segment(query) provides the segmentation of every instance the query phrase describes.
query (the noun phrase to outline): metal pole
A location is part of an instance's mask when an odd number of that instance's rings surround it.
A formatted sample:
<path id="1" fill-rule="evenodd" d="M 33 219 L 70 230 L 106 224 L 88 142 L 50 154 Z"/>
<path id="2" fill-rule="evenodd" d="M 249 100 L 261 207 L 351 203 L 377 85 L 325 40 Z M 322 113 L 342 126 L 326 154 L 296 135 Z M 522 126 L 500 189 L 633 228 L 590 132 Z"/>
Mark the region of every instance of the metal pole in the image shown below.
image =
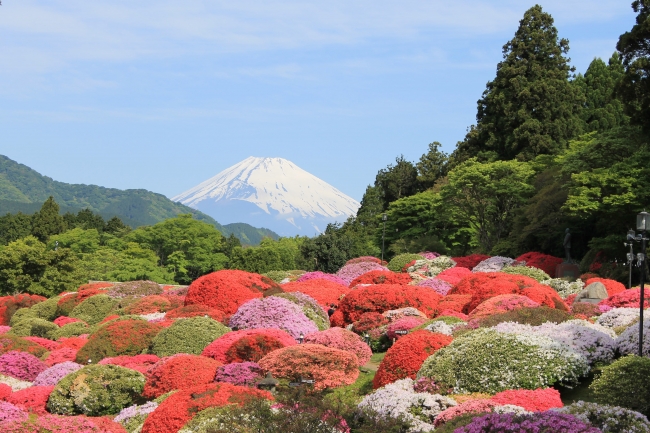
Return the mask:
<path id="1" fill-rule="evenodd" d="M 646 245 L 645 230 L 642 233 L 642 251 L 640 263 L 641 270 L 640 279 L 640 309 L 639 332 L 639 342 L 638 355 L 639 357 L 643 356 L 643 341 L 644 301 L 644 290 L 646 251 Z"/>
<path id="2" fill-rule="evenodd" d="M 384 252 L 384 247 L 385 231 L 385 227 L 386 221 L 384 218 L 383 222 L 383 226 L 382 241 L 382 251 L 381 260 L 383 266 Z"/>

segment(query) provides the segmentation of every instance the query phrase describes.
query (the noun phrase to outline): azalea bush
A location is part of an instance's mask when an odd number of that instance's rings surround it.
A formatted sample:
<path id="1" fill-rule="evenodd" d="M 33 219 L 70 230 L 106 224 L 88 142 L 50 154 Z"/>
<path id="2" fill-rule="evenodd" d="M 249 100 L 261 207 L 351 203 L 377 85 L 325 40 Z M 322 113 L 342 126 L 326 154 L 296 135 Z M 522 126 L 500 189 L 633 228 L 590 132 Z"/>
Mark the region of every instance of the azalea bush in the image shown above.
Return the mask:
<path id="1" fill-rule="evenodd" d="M 181 318 L 187 318 L 201 316 L 207 316 L 212 319 L 222 323 L 227 323 L 227 315 L 221 310 L 198 304 L 194 304 L 196 305 L 181 306 L 171 310 L 167 311 L 165 317 L 167 320 L 171 320 Z"/>
<path id="2" fill-rule="evenodd" d="M 160 357 L 169 356 L 177 353 L 200 354 L 208 344 L 231 330 L 225 326 L 211 318 L 199 317 L 177 319 L 171 326 L 162 330 L 152 339 L 151 352 Z"/>
<path id="3" fill-rule="evenodd" d="M 613 296 L 626 291 L 626 287 L 621 283 L 615 280 L 604 278 L 590 278 L 585 281 L 585 286 L 598 282 L 604 285 L 607 291 L 609 297 Z"/>
<path id="4" fill-rule="evenodd" d="M 598 316 L 600 317 L 595 322 L 601 325 L 612 329 L 616 328 L 627 327 L 633 323 L 637 322 L 640 316 L 639 308 L 614 308 Z"/>
<path id="5" fill-rule="evenodd" d="M 234 385 L 245 386 L 254 386 L 258 381 L 262 379 L 262 370 L 258 363 L 252 362 L 243 362 L 239 363 L 233 363 L 222 366 L 218 368 L 214 381 L 219 382 L 223 382 L 230 383 Z"/>
<path id="6" fill-rule="evenodd" d="M 342 350 L 356 354 L 358 361 L 360 367 L 364 365 L 371 359 L 372 352 L 369 346 L 363 341 L 359 335 L 345 329 L 336 327 L 307 335 L 304 340 L 305 343 L 319 344 L 328 347 Z"/>
<path id="7" fill-rule="evenodd" d="M 541 413 L 529 414 L 495 413 L 485 415 L 475 418 L 468 424 L 455 430 L 455 433 L 500 433 L 507 432 L 530 433 L 548 432 L 561 433 L 599 433 L 599 430 L 588 423 L 583 422 L 572 415 L 550 411 Z"/>
<path id="8" fill-rule="evenodd" d="M 89 337 L 88 341 L 77 353 L 76 359 L 79 364 L 87 364 L 88 362 L 97 363 L 102 359 L 108 357 L 114 357 L 122 355 L 136 355 L 148 350 L 151 346 L 156 335 L 161 331 L 161 327 L 143 320 L 136 320 L 129 319 L 125 320 L 121 320 L 106 324 L 101 327 Z"/>
<path id="9" fill-rule="evenodd" d="M 68 323 L 62 326 L 58 329 L 54 330 L 49 334 L 52 339 L 58 340 L 64 337 L 71 337 L 78 336 L 84 334 L 89 334 L 94 330 L 88 324 L 82 321 L 78 321 L 76 322 Z"/>
<path id="10" fill-rule="evenodd" d="M 559 413 L 571 414 L 583 422 L 588 423 L 604 432 L 613 433 L 637 433 L 650 431 L 650 424 L 646 416 L 636 411 L 617 406 L 613 406 L 581 401 L 579 401 L 558 410 Z"/>
<path id="11" fill-rule="evenodd" d="M 2 354 L 13 351 L 20 351 L 29 353 L 40 358 L 48 351 L 43 346 L 29 341 L 23 338 L 5 333 L 0 335 L 0 354 Z"/>
<path id="12" fill-rule="evenodd" d="M 136 281 L 132 281 L 120 283 L 113 286 L 106 292 L 108 296 L 119 299 L 124 298 L 139 298 L 152 295 L 159 295 L 163 293 L 162 287 L 159 284 L 152 281 L 144 280 L 140 280 Z"/>
<path id="13" fill-rule="evenodd" d="M 72 309 L 69 315 L 70 317 L 77 318 L 91 325 L 98 324 L 116 308 L 118 304 L 117 301 L 104 294 L 98 294 L 88 298 Z"/>
<path id="14" fill-rule="evenodd" d="M 299 292 L 309 296 L 317 301 L 321 307 L 327 310 L 331 305 L 338 306 L 342 297 L 350 291 L 344 281 L 339 282 L 322 279 L 309 279 L 307 280 L 287 283 L 282 286 L 284 291 L 288 293 L 293 292 Z"/>
<path id="15" fill-rule="evenodd" d="M 401 333 L 405 331 L 407 332 L 417 327 L 427 321 L 426 318 L 415 316 L 407 316 L 398 319 L 388 325 L 386 333 L 387 337 L 391 340 L 398 339 L 404 334 Z"/>
<path id="16" fill-rule="evenodd" d="M 324 330 L 330 327 L 329 317 L 326 311 L 315 299 L 310 296 L 300 292 L 294 292 L 290 293 L 283 293 L 274 296 L 289 300 L 300 307 L 305 316 L 315 323 L 319 330 Z"/>
<path id="17" fill-rule="evenodd" d="M 14 421 L 3 425 L 3 433 L 30 433 L 34 432 L 61 433 L 125 433 L 125 430 L 118 424 L 105 417 L 91 418 L 83 416 L 60 416 L 47 414 L 37 418 L 30 418 L 24 421 Z"/>
<path id="18" fill-rule="evenodd" d="M 443 271 L 436 276 L 437 279 L 445 281 L 451 285 L 454 285 L 464 278 L 472 274 L 471 270 L 465 267 L 455 266 L 455 267 L 447 269 Z"/>
<path id="19" fill-rule="evenodd" d="M 17 406 L 31 413 L 42 415 L 46 415 L 46 405 L 51 392 L 54 388 L 54 386 L 45 386 L 41 385 L 39 386 L 34 386 L 21 390 L 12 393 L 7 399 L 8 402 Z"/>
<path id="20" fill-rule="evenodd" d="M 230 332 L 218 338 L 211 343 L 203 350 L 202 355 L 212 358 L 226 364 L 236 362 L 252 361 L 257 362 L 269 353 L 277 349 L 297 344 L 295 339 L 285 331 L 278 329 L 258 328 L 260 329 L 240 330 Z"/>
<path id="21" fill-rule="evenodd" d="M 20 351 L 10 351 L 0 356 L 0 374 L 7 375 L 21 380 L 32 381 L 42 372 L 46 370 L 47 366 L 35 356 L 29 353 Z"/>
<path id="22" fill-rule="evenodd" d="M 345 265 L 335 274 L 344 281 L 347 286 L 350 286 L 350 283 L 356 278 L 368 272 L 375 270 L 380 270 L 385 271 L 389 269 L 377 263 L 371 262 L 361 262 L 352 264 Z"/>
<path id="23" fill-rule="evenodd" d="M 12 317 L 16 311 L 22 308 L 28 308 L 46 300 L 47 298 L 38 295 L 22 294 L 16 294 L 18 295 L 0 297 L 0 325 L 9 325 Z"/>
<path id="24" fill-rule="evenodd" d="M 615 294 L 600 302 L 599 305 L 614 308 L 640 308 L 640 288 L 633 288 L 619 293 Z M 649 308 L 650 306 L 650 289 L 644 292 L 644 309 Z"/>
<path id="25" fill-rule="evenodd" d="M 639 338 L 639 327 L 638 324 L 635 326 L 630 326 L 619 335 L 616 341 L 618 350 L 622 355 L 633 354 L 638 354 Z M 643 325 L 643 355 L 647 357 L 650 356 L 650 320 L 645 319 Z"/>
<path id="26" fill-rule="evenodd" d="M 443 296 L 446 295 L 451 290 L 452 286 L 449 282 L 443 280 L 436 277 L 432 278 L 428 278 L 421 281 L 416 284 L 420 287 L 425 287 L 429 288 L 433 290 L 437 293 Z"/>
<path id="27" fill-rule="evenodd" d="M 131 405 L 138 399 L 144 388 L 145 378 L 141 373 L 130 369 L 112 365 L 89 365 L 64 377 L 55 387 L 50 396 L 47 406 L 48 410 L 53 413 L 66 415 L 83 414 L 90 416 L 117 414 L 122 409 Z"/>
<path id="28" fill-rule="evenodd" d="M 515 262 L 524 262 L 527 266 L 536 268 L 541 270 L 550 276 L 550 278 L 554 278 L 555 276 L 557 266 L 563 263 L 563 259 L 554 256 L 536 252 L 528 252 L 516 258 Z"/>
<path id="29" fill-rule="evenodd" d="M 211 383 L 214 379 L 218 368 L 223 364 L 218 361 L 201 355 L 178 354 L 163 359 L 154 365 L 148 370 L 146 383 L 144 387 L 143 395 L 149 398 L 158 397 L 170 391 L 175 390 L 189 388 L 199 385 Z"/>
<path id="30" fill-rule="evenodd" d="M 121 356 L 105 358 L 98 362 L 99 365 L 117 365 L 137 371 L 144 374 L 147 374 L 148 370 L 160 360 L 158 356 L 150 354 L 139 354 L 141 355 L 127 356 Z"/>
<path id="31" fill-rule="evenodd" d="M 33 382 L 35 386 L 54 386 L 62 379 L 69 374 L 74 372 L 82 368 L 82 365 L 70 361 L 66 361 L 47 368 L 36 376 Z"/>
<path id="32" fill-rule="evenodd" d="M 546 285 L 552 288 L 564 299 L 572 295 L 580 293 L 584 288 L 584 282 L 579 279 L 575 281 L 571 282 L 564 279 L 556 278 L 554 279 L 549 279 L 540 281 L 541 284 Z"/>
<path id="33" fill-rule="evenodd" d="M 352 288 L 362 284 L 364 285 L 375 284 L 409 284 L 413 279 L 407 274 L 400 274 L 386 270 L 372 270 L 361 275 L 355 278 L 349 285 Z"/>
<path id="34" fill-rule="evenodd" d="M 477 306 L 470 314 L 470 318 L 475 319 L 487 317 L 492 315 L 514 310 L 520 308 L 535 308 L 540 306 L 540 304 L 523 295 L 507 294 L 505 295 L 500 295 L 487 299 Z"/>
<path id="35" fill-rule="evenodd" d="M 548 337 L 542 336 L 503 333 L 488 329 L 479 329 L 458 337 L 448 346 L 438 351 L 424 362 L 417 377 L 429 377 L 453 387 L 458 392 L 483 392 L 494 393 L 510 389 L 534 389 L 559 384 L 573 385 L 590 370 L 587 359 Z"/>
<path id="36" fill-rule="evenodd" d="M 537 326 L 547 322 L 559 323 L 574 319 L 572 315 L 566 311 L 550 308 L 542 305 L 541 307 L 533 308 L 524 307 L 502 313 L 498 313 L 476 320 L 481 327 L 491 327 L 504 322 L 513 322 Z"/>
<path id="37" fill-rule="evenodd" d="M 504 266 L 500 272 L 517 275 L 523 275 L 534 279 L 539 282 L 551 279 L 550 275 L 542 270 L 535 267 L 529 266 Z"/>
<path id="38" fill-rule="evenodd" d="M 362 334 L 371 330 L 386 326 L 389 324 L 390 320 L 382 314 L 375 312 L 367 312 L 359 316 L 358 320 L 353 323 L 352 330 L 358 334 Z"/>
<path id="39" fill-rule="evenodd" d="M 59 327 L 55 324 L 49 321 L 39 318 L 33 317 L 26 317 L 16 323 L 13 323 L 10 333 L 14 335 L 25 337 L 30 336 L 36 336 L 46 338 L 51 338 L 54 333 L 59 330 Z"/>
<path id="40" fill-rule="evenodd" d="M 346 281 L 334 274 L 325 273 L 320 271 L 315 271 L 313 272 L 307 272 L 303 274 L 297 278 L 296 282 L 304 282 L 315 279 L 324 280 L 330 281 L 347 287 L 348 285 Z"/>
<path id="41" fill-rule="evenodd" d="M 0 423 L 2 423 L 4 430 L 4 426 L 14 421 L 22 421 L 28 419 L 28 412 L 20 408 L 15 405 L 5 401 L 0 400 Z"/>
<path id="42" fill-rule="evenodd" d="M 123 409 L 120 412 L 114 419 L 115 422 L 118 422 L 125 427 L 128 432 L 133 432 L 140 431 L 147 416 L 157 408 L 159 404 L 155 401 L 151 401 L 141 405 L 133 405 Z"/>
<path id="43" fill-rule="evenodd" d="M 171 302 L 165 297 L 157 295 L 151 295 L 139 299 L 126 307 L 124 310 L 127 314 L 146 314 L 160 312 L 165 312 L 171 308 Z"/>
<path id="44" fill-rule="evenodd" d="M 401 272 L 404 267 L 411 262 L 424 259 L 424 257 L 418 254 L 407 253 L 405 254 L 400 254 L 391 259 L 387 265 L 388 269 L 394 272 Z"/>
<path id="45" fill-rule="evenodd" d="M 486 259 L 477 264 L 471 271 L 475 273 L 480 272 L 497 272 L 501 271 L 504 267 L 515 264 L 515 260 L 511 258 L 499 256 L 494 256 Z"/>
<path id="46" fill-rule="evenodd" d="M 358 366 L 359 362 L 355 354 L 342 350 L 327 347 L 317 344 L 303 344 L 275 350 L 260 360 L 259 364 L 263 370 L 271 372 L 274 377 L 294 380 L 300 377 L 314 380 L 313 388 L 317 390 L 328 388 L 333 388 L 354 383 L 359 374 Z"/>
<path id="47" fill-rule="evenodd" d="M 499 405 L 515 405 L 523 408 L 528 411 L 535 412 L 540 412 L 555 408 L 561 408 L 563 405 L 559 392 L 553 388 L 541 388 L 534 390 L 530 390 L 522 389 L 501 391 L 490 398 L 491 401 Z"/>

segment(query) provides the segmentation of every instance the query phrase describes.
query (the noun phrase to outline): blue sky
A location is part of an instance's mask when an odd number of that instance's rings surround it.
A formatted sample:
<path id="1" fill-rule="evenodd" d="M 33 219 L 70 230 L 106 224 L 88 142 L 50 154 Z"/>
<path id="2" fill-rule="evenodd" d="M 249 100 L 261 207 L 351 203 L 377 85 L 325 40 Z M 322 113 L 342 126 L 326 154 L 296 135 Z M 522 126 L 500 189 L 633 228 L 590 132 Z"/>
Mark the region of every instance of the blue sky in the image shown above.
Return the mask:
<path id="1" fill-rule="evenodd" d="M 525 10 L 534 5 L 520 0 L 480 1 L 365 1 L 247 1 L 3 0 L 0 9 L 0 153 L 59 181 L 119 188 L 144 188 L 172 197 L 249 156 L 285 157 L 359 201 L 377 172 L 401 154 L 415 162 L 432 141 L 440 141 L 449 153 L 475 120 L 476 104 L 502 57 L 502 46 L 511 39 Z M 572 64 L 582 73 L 594 57 L 610 58 L 619 35 L 632 27 L 635 17 L 628 0 L 552 0 L 539 3 L 553 16 L 560 36 L 570 40 Z"/>

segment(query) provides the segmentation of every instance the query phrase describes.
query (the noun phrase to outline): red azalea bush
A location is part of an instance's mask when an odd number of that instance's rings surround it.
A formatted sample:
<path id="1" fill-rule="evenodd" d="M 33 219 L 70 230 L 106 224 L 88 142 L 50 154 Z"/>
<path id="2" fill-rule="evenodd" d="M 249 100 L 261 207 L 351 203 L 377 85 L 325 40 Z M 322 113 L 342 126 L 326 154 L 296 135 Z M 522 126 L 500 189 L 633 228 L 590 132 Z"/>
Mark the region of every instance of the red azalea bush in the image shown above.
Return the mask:
<path id="1" fill-rule="evenodd" d="M 535 267 L 542 270 L 548 274 L 551 278 L 555 278 L 555 274 L 557 266 L 563 262 L 563 259 L 554 256 L 536 252 L 528 252 L 514 259 L 517 262 L 525 262 L 527 266 Z"/>
<path id="2" fill-rule="evenodd" d="M 472 274 L 471 270 L 465 267 L 454 266 L 456 267 L 449 268 L 443 271 L 435 277 L 454 285 L 461 281 L 464 278 Z"/>
<path id="3" fill-rule="evenodd" d="M 15 421 L 3 424 L 3 433 L 107 433 L 127 433 L 124 428 L 104 417 L 96 418 L 91 418 L 83 416 L 61 416 L 46 414 L 37 418 L 30 418 L 29 420 Z"/>
<path id="4" fill-rule="evenodd" d="M 330 319 L 330 327 L 346 327 L 345 318 L 342 312 L 338 310 L 335 310 L 334 314 L 331 315 L 329 319 Z"/>
<path id="5" fill-rule="evenodd" d="M 273 351 L 260 360 L 259 364 L 262 369 L 270 372 L 277 378 L 283 378 L 293 380 L 300 378 L 315 380 L 313 386 L 315 390 L 322 390 L 328 388 L 333 388 L 354 383 L 359 375 L 358 359 L 355 354 L 342 350 L 326 347 L 319 344 L 300 344 Z"/>
<path id="6" fill-rule="evenodd" d="M 345 265 L 349 265 L 358 263 L 367 262 L 371 262 L 383 265 L 388 264 L 385 261 L 382 263 L 381 259 L 377 258 L 373 256 L 363 256 L 355 258 L 348 260 L 345 264 Z"/>
<path id="7" fill-rule="evenodd" d="M 477 266 L 481 262 L 491 257 L 491 256 L 480 254 L 471 254 L 473 255 L 458 257 L 453 257 L 452 260 L 456 262 L 456 267 L 462 267 L 470 270 Z"/>
<path id="8" fill-rule="evenodd" d="M 0 297 L 0 325 L 9 326 L 11 318 L 16 311 L 21 308 L 28 308 L 38 303 L 46 300 L 47 298 L 38 295 L 22 294 Z"/>
<path id="9" fill-rule="evenodd" d="M 499 295 L 484 301 L 480 304 L 471 312 L 470 317 L 472 319 L 478 319 L 496 314 L 514 310 L 520 308 L 526 307 L 531 308 L 539 307 L 540 304 L 523 295 L 507 294 L 509 295 Z"/>
<path id="10" fill-rule="evenodd" d="M 87 343 L 78 351 L 76 359 L 79 364 L 86 364 L 90 358 L 95 364 L 102 359 L 108 357 L 114 357 L 122 355 L 136 355 L 148 350 L 152 343 L 154 338 L 162 329 L 159 325 L 142 320 L 119 320 L 103 326 L 89 337 Z"/>
<path id="11" fill-rule="evenodd" d="M 91 288 L 75 293 L 67 294 L 60 299 L 57 303 L 57 315 L 68 316 L 76 306 L 80 304 L 87 299 L 93 296 L 100 294 L 105 293 L 105 291 L 97 288 Z"/>
<path id="12" fill-rule="evenodd" d="M 165 312 L 171 308 L 171 302 L 165 297 L 158 295 L 150 295 L 139 299 L 129 305 L 124 309 L 126 313 L 135 315 L 156 313 L 157 312 Z"/>
<path id="13" fill-rule="evenodd" d="M 588 279 L 595 278 L 599 278 L 601 277 L 597 274 L 593 273 L 583 273 L 585 274 L 581 274 L 579 278 L 583 281 L 587 281 Z"/>
<path id="14" fill-rule="evenodd" d="M 346 281 L 334 274 L 325 273 L 320 271 L 316 271 L 312 272 L 307 272 L 299 276 L 294 282 L 303 282 L 314 279 L 320 279 L 329 281 L 337 283 L 342 285 L 347 288 L 348 285 Z"/>
<path id="15" fill-rule="evenodd" d="M 135 370 L 146 375 L 147 372 L 152 366 L 160 361 L 159 357 L 155 355 L 145 354 L 139 354 L 141 355 L 129 356 L 120 356 L 101 359 L 98 364 L 103 365 L 112 364 Z"/>
<path id="16" fill-rule="evenodd" d="M 185 305 L 199 304 L 218 309 L 227 314 L 234 314 L 240 306 L 249 300 L 285 291 L 279 285 L 269 278 L 258 274 L 235 270 L 222 270 L 202 276 L 190 284 L 185 301 Z"/>
<path id="17" fill-rule="evenodd" d="M 439 316 L 437 317 L 455 317 L 460 319 L 464 321 L 468 321 L 469 320 L 469 316 L 460 312 L 452 310 L 442 310 Z"/>
<path id="18" fill-rule="evenodd" d="M 12 388 L 8 385 L 3 383 L 0 383 L 0 400 L 5 400 L 10 396 L 12 392 Z"/>
<path id="19" fill-rule="evenodd" d="M 639 308 L 640 302 L 640 288 L 632 288 L 616 294 L 600 302 L 599 305 L 608 306 L 614 308 Z M 650 307 L 650 290 L 646 290 L 644 294 L 645 297 L 644 302 L 644 308 Z M 0 341 L 2 337 L 0 336 Z"/>
<path id="20" fill-rule="evenodd" d="M 190 388 L 199 385 L 210 383 L 214 380 L 218 367 L 224 364 L 216 360 L 200 355 L 178 354 L 164 358 L 150 368 L 147 374 L 147 380 L 144 387 L 143 396 L 150 398 L 157 397 L 173 390 Z"/>
<path id="21" fill-rule="evenodd" d="M 77 357 L 78 349 L 66 347 L 61 348 L 57 349 L 50 352 L 47 357 L 44 361 L 46 365 L 50 367 L 54 365 L 62 363 L 68 361 L 76 361 Z"/>
<path id="22" fill-rule="evenodd" d="M 553 388 L 541 388 L 534 390 L 508 390 L 500 392 L 489 399 L 499 405 L 514 405 L 522 407 L 527 411 L 542 412 L 554 408 L 559 408 L 563 406 L 559 391 Z"/>
<path id="23" fill-rule="evenodd" d="M 420 317 L 412 316 L 406 316 L 408 317 L 403 317 L 389 324 L 387 330 L 387 337 L 392 340 L 401 338 L 403 335 L 397 333 L 397 331 L 408 331 L 420 325 L 427 320 Z"/>
<path id="24" fill-rule="evenodd" d="M 367 285 L 372 284 L 396 284 L 405 285 L 411 283 L 413 279 L 407 274 L 400 274 L 387 270 L 372 270 L 361 275 L 352 280 L 352 281 L 349 285 L 350 288 L 354 288 L 358 285 L 363 284 Z"/>
<path id="25" fill-rule="evenodd" d="M 425 360 L 439 349 L 448 345 L 453 341 L 452 337 L 437 333 L 433 333 L 425 330 L 419 330 L 408 334 L 396 341 L 394 345 L 389 348 L 384 358 L 381 362 L 373 381 L 373 387 L 376 389 L 400 379 L 409 378 L 415 379 L 417 373 Z"/>
<path id="26" fill-rule="evenodd" d="M 603 278 L 588 278 L 585 283 L 585 287 L 593 283 L 598 282 L 602 283 L 605 287 L 607 291 L 609 297 L 617 294 L 626 291 L 626 287 L 621 283 L 615 280 Z"/>
<path id="27" fill-rule="evenodd" d="M 23 351 L 34 355 L 39 358 L 44 355 L 47 351 L 43 346 L 29 341 L 23 338 L 7 334 L 0 334 L 0 355 L 12 351 Z"/>
<path id="28" fill-rule="evenodd" d="M 165 319 L 187 318 L 201 316 L 207 316 L 221 323 L 227 324 L 228 316 L 221 310 L 203 305 L 196 304 L 192 305 L 182 306 L 171 310 L 167 312 Z"/>
<path id="29" fill-rule="evenodd" d="M 65 316 L 61 316 L 56 318 L 53 322 L 55 324 L 60 327 L 70 323 L 81 322 L 82 322 L 82 320 Z"/>
<path id="30" fill-rule="evenodd" d="M 406 307 L 413 307 L 423 312 L 429 317 L 433 317 L 438 312 L 438 304 L 442 296 L 430 289 L 417 286 L 412 286 L 389 284 L 381 284 L 362 287 L 351 291 L 344 297 L 339 306 L 339 311 L 342 311 L 346 323 L 352 323 L 358 320 L 364 312 L 376 312 L 381 313 L 385 311 Z"/>
<path id="31" fill-rule="evenodd" d="M 540 284 L 535 286 L 526 288 L 521 291 L 521 295 L 523 295 L 542 305 L 565 311 L 569 311 L 567 304 L 562 299 L 556 291 L 548 286 Z"/>
<path id="32" fill-rule="evenodd" d="M 463 314 L 463 311 L 468 311 L 472 302 L 472 295 L 468 294 L 465 295 L 461 294 L 448 294 L 440 300 L 439 307 L 441 311 L 441 315 L 450 315 L 448 312 L 452 311 Z M 443 313 L 446 311 L 447 313 Z"/>
<path id="33" fill-rule="evenodd" d="M 240 362 L 249 361 L 256 362 L 267 354 L 274 350 L 285 347 L 295 345 L 296 341 L 289 333 L 279 329 L 260 328 L 256 329 L 248 329 L 229 332 L 218 338 L 207 346 L 202 352 L 202 356 L 210 357 L 225 364 L 236 362 Z"/>
<path id="34" fill-rule="evenodd" d="M 336 327 L 306 335 L 304 341 L 305 343 L 318 344 L 329 347 L 346 351 L 355 354 L 358 359 L 359 366 L 365 365 L 370 359 L 372 355 L 372 351 L 368 345 L 362 340 L 360 336 L 355 333 L 339 327 Z"/>
<path id="35" fill-rule="evenodd" d="M 45 338 L 32 336 L 27 336 L 29 337 L 23 337 L 25 340 L 38 344 L 42 346 L 49 351 L 54 350 L 60 347 L 60 344 L 54 341 Z"/>
<path id="36" fill-rule="evenodd" d="M 498 404 L 488 399 L 481 399 L 477 400 L 471 400 L 449 408 L 439 413 L 433 424 L 437 427 L 453 419 L 462 415 L 474 413 L 479 414 L 490 412 Z"/>
<path id="37" fill-rule="evenodd" d="M 354 332 L 361 334 L 370 330 L 378 328 L 386 325 L 390 322 L 388 318 L 381 314 L 376 312 L 367 312 L 359 316 L 358 320 L 353 323 L 353 328 Z"/>
<path id="38" fill-rule="evenodd" d="M 251 398 L 265 398 L 273 401 L 272 395 L 268 392 L 251 388 L 234 385 L 227 383 L 220 382 L 197 386 L 174 393 L 162 402 L 146 419 L 141 431 L 143 433 L 176 433 L 198 412 L 209 407 L 224 406 L 231 404 L 242 405 Z"/>
<path id="39" fill-rule="evenodd" d="M 83 291 L 95 289 L 96 290 L 102 289 L 106 289 L 114 286 L 114 283 L 106 282 L 92 282 L 94 283 L 89 283 L 81 285 L 77 290 L 79 292 L 83 292 Z"/>
<path id="40" fill-rule="evenodd" d="M 286 283 L 282 287 L 285 292 L 300 292 L 314 298 L 326 311 L 332 304 L 338 306 L 341 298 L 351 290 L 347 286 L 333 281 L 321 279 L 310 279 L 305 281 L 299 281 Z"/>
<path id="41" fill-rule="evenodd" d="M 42 415 L 47 414 L 46 406 L 49 396 L 54 388 L 54 386 L 33 386 L 22 390 L 14 392 L 7 398 L 7 401 L 27 411 Z"/>

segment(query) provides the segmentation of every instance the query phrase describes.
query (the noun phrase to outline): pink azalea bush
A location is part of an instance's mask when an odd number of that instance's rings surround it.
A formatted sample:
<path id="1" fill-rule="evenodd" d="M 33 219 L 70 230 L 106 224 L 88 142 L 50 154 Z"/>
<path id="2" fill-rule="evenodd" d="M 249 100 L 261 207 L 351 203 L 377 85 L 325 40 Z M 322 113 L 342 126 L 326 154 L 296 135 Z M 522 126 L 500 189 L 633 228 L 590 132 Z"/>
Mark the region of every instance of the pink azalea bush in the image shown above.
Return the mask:
<path id="1" fill-rule="evenodd" d="M 243 304 L 239 308 L 231 318 L 229 324 L 231 328 L 243 329 L 274 328 L 282 329 L 291 335 L 294 339 L 298 340 L 300 335 L 306 335 L 310 333 L 319 331 L 317 325 L 307 317 L 299 306 L 288 300 L 274 296 L 270 296 L 265 298 L 258 298 L 250 300 Z"/>
<path id="2" fill-rule="evenodd" d="M 5 401 L 0 401 L 0 422 L 4 432 L 4 424 L 14 421 L 20 421 L 28 419 L 28 413 L 15 405 Z"/>
<path id="3" fill-rule="evenodd" d="M 42 372 L 35 378 L 34 383 L 35 386 L 54 386 L 65 376 L 82 368 L 82 365 L 76 363 L 71 361 L 65 361 L 67 362 L 60 363 L 48 368 Z"/>
<path id="4" fill-rule="evenodd" d="M 0 374 L 4 374 L 21 380 L 32 381 L 42 372 L 47 369 L 46 365 L 33 355 L 26 352 L 16 351 L 12 351 L 0 356 Z"/>
<path id="5" fill-rule="evenodd" d="M 343 266 L 336 274 L 339 278 L 345 281 L 344 285 L 349 285 L 354 279 L 366 273 L 375 270 L 379 270 L 386 271 L 389 269 L 377 263 L 373 262 L 361 262 Z"/>
<path id="6" fill-rule="evenodd" d="M 12 329 L 11 328 L 10 326 L 0 325 L 0 335 L 8 332 Z"/>
<path id="7" fill-rule="evenodd" d="M 471 400 L 456 406 L 447 409 L 439 413 L 435 420 L 434 426 L 439 426 L 459 416 L 471 413 L 480 413 L 491 412 L 493 408 L 497 406 L 498 404 L 490 400 L 482 400 Z"/>
<path id="8" fill-rule="evenodd" d="M 432 278 L 428 278 L 419 282 L 417 286 L 430 288 L 434 290 L 441 295 L 445 296 L 451 290 L 452 286 L 450 283 L 441 279 L 436 277 Z"/>
<path id="9" fill-rule="evenodd" d="M 420 317 L 412 316 L 408 316 L 399 319 L 392 323 L 388 325 L 387 332 L 387 337 L 392 340 L 400 337 L 404 334 L 399 334 L 395 331 L 408 331 L 424 323 L 427 320 Z"/>
<path id="10" fill-rule="evenodd" d="M 322 279 L 330 281 L 347 286 L 349 283 L 344 280 L 336 275 L 332 274 L 324 273 L 320 271 L 313 272 L 308 272 L 300 276 L 295 282 L 302 282 L 311 280 L 316 279 Z"/>
<path id="11" fill-rule="evenodd" d="M 242 362 L 240 363 L 233 363 L 222 366 L 218 368 L 215 378 L 215 382 L 224 382 L 242 386 L 254 386 L 262 377 L 262 370 L 258 363 L 252 362 Z"/>
<path id="12" fill-rule="evenodd" d="M 351 331 L 341 328 L 335 327 L 325 330 L 307 335 L 304 340 L 307 343 L 320 344 L 324 346 L 347 351 L 356 355 L 360 366 L 365 365 L 370 359 L 372 355 L 371 349 L 362 339 L 359 335 Z"/>
<path id="13" fill-rule="evenodd" d="M 88 418 L 84 416 L 60 416 L 48 414 L 37 418 L 33 420 L 18 420 L 2 424 L 2 429 L 3 433 L 34 433 L 38 432 L 57 433 L 108 433 L 106 429 L 102 428 L 97 425 L 102 420 Z M 120 432 L 113 430 L 114 433 L 121 433 L 126 431 L 124 429 Z"/>
<path id="14" fill-rule="evenodd" d="M 45 338 L 33 336 L 26 336 L 28 337 L 23 337 L 24 339 L 40 345 L 44 347 L 49 351 L 55 350 L 60 347 L 60 343 Z"/>
<path id="15" fill-rule="evenodd" d="M 423 252 L 417 253 L 426 259 L 428 260 L 432 260 L 440 256 L 440 254 L 436 252 L 432 252 L 426 251 L 427 252 Z"/>

